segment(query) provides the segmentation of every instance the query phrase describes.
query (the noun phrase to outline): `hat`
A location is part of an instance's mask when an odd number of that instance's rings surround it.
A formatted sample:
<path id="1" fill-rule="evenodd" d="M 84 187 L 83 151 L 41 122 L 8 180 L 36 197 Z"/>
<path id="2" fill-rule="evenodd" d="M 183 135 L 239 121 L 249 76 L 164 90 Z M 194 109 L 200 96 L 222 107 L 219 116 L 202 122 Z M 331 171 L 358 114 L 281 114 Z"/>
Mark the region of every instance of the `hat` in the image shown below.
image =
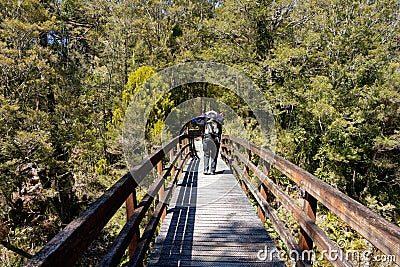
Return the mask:
<path id="1" fill-rule="evenodd" d="M 224 116 L 222 114 L 218 114 L 216 111 L 212 110 L 209 111 L 205 113 L 204 114 L 204 115 L 207 120 L 211 120 L 212 119 L 218 123 L 222 125 L 224 124 Z"/>

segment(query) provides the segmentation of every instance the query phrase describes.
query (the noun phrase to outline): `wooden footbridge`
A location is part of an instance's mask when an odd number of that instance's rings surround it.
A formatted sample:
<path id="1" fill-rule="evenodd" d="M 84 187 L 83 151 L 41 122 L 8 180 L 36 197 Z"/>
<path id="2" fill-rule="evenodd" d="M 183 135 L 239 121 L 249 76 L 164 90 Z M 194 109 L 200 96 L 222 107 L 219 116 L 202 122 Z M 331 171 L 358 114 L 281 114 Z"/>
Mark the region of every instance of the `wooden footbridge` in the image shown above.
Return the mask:
<path id="1" fill-rule="evenodd" d="M 390 259 L 400 265 L 400 228 L 380 217 L 359 203 L 304 170 L 267 150 L 244 140 L 231 136 L 224 136 L 216 175 L 205 175 L 201 172 L 203 164 L 200 143 L 194 143 L 198 156 L 193 153 L 193 143 L 189 135 L 184 135 L 174 139 L 124 176 L 106 192 L 78 218 L 73 221 L 47 244 L 31 259 L 27 262 L 26 266 L 74 266 L 74 265 L 120 207 L 125 204 L 127 215 L 127 222 L 98 265 L 103 266 L 119 266 L 124 253 L 129 250 L 129 262 L 123 266 L 283 266 L 290 261 L 284 262 L 263 225 L 267 217 L 291 254 L 292 262 L 299 266 L 311 266 L 313 261 L 308 252 L 312 250 L 335 252 L 335 257 L 326 252 L 325 257 L 333 266 L 353 266 L 347 254 L 316 224 L 317 204 L 323 205 L 361 235 Z M 293 199 L 274 182 L 268 175 L 271 168 L 275 168 L 296 184 L 303 193 L 301 203 Z M 299 227 L 299 232 L 295 233 L 282 222 L 269 204 L 273 201 L 280 204 L 292 215 Z M 157 174 L 154 182 L 144 197 L 138 201 L 136 193 L 138 179 L 144 179 L 153 169 Z M 262 185 L 256 186 L 253 180 L 256 176 Z M 146 221 L 145 229 L 140 231 L 138 226 Z M 252 199 L 253 205 L 249 202 L 248 195 Z"/>

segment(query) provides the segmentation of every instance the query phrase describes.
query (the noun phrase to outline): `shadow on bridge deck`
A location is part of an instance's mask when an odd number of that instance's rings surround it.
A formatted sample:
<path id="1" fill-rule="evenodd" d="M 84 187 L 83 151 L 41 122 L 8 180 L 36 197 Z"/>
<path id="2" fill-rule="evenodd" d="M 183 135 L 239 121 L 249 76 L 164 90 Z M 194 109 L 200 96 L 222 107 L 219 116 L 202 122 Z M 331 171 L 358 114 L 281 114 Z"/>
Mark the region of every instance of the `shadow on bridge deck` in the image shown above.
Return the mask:
<path id="1" fill-rule="evenodd" d="M 268 255 L 262 254 L 264 258 L 260 260 L 257 255 L 260 250 L 267 251 L 273 251 L 275 247 L 271 239 L 256 214 L 254 209 L 241 189 L 231 171 L 222 160 L 218 160 L 216 175 L 204 175 L 198 171 L 203 169 L 203 156 L 197 142 L 196 146 L 199 153 L 200 159 L 193 158 L 187 165 L 180 179 L 178 186 L 170 203 L 167 215 L 162 225 L 150 258 L 148 266 L 286 266 L 275 252 Z"/>

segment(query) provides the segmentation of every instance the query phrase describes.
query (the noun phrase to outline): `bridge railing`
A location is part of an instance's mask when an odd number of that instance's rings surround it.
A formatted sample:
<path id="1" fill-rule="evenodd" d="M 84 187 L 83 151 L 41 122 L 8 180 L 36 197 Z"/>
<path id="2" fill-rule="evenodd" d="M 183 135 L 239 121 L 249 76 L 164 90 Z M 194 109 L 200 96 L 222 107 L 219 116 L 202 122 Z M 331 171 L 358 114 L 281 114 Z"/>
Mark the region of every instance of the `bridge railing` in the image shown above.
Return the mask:
<path id="1" fill-rule="evenodd" d="M 100 262 L 98 266 L 117 266 L 128 248 L 130 258 L 128 266 L 141 266 L 147 250 L 159 223 L 166 214 L 166 201 L 171 195 L 175 187 L 178 178 L 186 161 L 189 157 L 189 139 L 186 134 L 176 138 L 150 156 L 125 175 L 90 206 L 81 216 L 74 220 L 52 239 L 33 257 L 24 266 L 73 266 L 93 241 L 99 236 L 101 231 L 121 206 L 125 203 L 127 216 L 127 221 L 117 237 L 109 248 L 106 254 Z M 138 185 L 152 169 L 157 169 L 157 177 L 142 200 L 138 203 L 136 193 Z M 140 234 L 139 225 L 146 216 L 151 216 L 141 236 Z M 154 212 L 149 214 L 151 203 L 157 203 Z M 162 166 L 167 157 L 169 155 L 168 165 Z M 165 180 L 170 177 L 169 184 L 165 188 Z"/>
<path id="2" fill-rule="evenodd" d="M 328 253 L 323 256 L 334 266 L 353 266 L 348 255 L 341 250 L 316 223 L 318 201 L 360 234 L 383 253 L 391 257 L 396 263 L 400 265 L 400 228 L 379 216 L 364 206 L 318 178 L 290 162 L 266 149 L 249 142 L 233 136 L 222 136 L 222 156 L 239 178 L 245 191 L 251 194 L 258 203 L 260 216 L 263 222 L 265 215 L 269 218 L 288 250 L 295 253 L 293 257 L 298 255 L 306 257 L 297 257 L 296 266 L 305 266 L 310 264 L 311 257 L 311 253 L 314 243 L 321 251 L 334 252 L 335 257 L 329 257 Z M 293 201 L 268 175 L 270 168 L 275 168 L 295 183 L 305 192 L 302 207 Z M 299 242 L 291 234 L 268 203 L 267 195 L 272 195 L 293 216 L 300 228 Z M 257 189 L 250 180 L 250 172 L 263 183 Z M 257 167 L 252 161 L 252 155 L 257 155 L 262 162 L 261 167 Z"/>

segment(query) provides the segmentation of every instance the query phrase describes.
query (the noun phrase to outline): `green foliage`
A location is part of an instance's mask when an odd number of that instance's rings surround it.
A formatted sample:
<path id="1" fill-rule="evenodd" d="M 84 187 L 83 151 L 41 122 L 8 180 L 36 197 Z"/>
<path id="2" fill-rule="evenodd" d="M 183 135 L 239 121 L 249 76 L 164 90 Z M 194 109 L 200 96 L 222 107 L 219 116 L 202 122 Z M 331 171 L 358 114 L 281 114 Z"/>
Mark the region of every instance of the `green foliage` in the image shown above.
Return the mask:
<path id="1" fill-rule="evenodd" d="M 377 199 L 377 196 L 368 196 L 365 198 L 366 204 L 368 207 L 369 208 L 377 213 L 381 216 L 390 221 L 393 220 L 394 216 L 395 216 L 394 211 L 395 213 L 396 206 L 392 205 L 391 203 L 385 204 L 380 203 Z"/>
<path id="2" fill-rule="evenodd" d="M 383 184 L 387 182 L 386 173 L 391 169 L 375 168 L 377 154 L 375 140 L 380 136 L 391 136 L 398 127 L 398 114 L 393 113 L 398 107 L 398 90 L 391 84 L 398 79 L 393 74 L 393 69 L 387 72 L 387 66 L 393 66 L 398 58 L 398 51 L 393 38 L 399 34 L 397 30 L 385 32 L 385 29 L 390 29 L 394 19 L 387 7 L 398 8 L 398 3 L 389 0 L 385 5 L 381 3 L 351 3 L 344 1 L 330 1 L 316 5 L 314 1 L 300 1 L 290 13 L 288 19 L 296 28 L 291 29 L 290 35 L 280 41 L 273 48 L 271 57 L 267 60 L 269 69 L 267 76 L 275 97 L 274 101 L 278 109 L 278 119 L 280 137 L 279 152 L 350 195 L 361 200 L 372 187 L 374 192 L 385 191 Z M 390 174 L 393 182 L 398 186 L 396 175 Z M 380 189 L 376 186 L 377 180 L 381 180 Z M 392 161 L 393 166 L 399 164 Z"/>
<path id="3" fill-rule="evenodd" d="M 389 220 L 399 223 L 400 197 L 400 92 L 399 37 L 398 16 L 399 2 L 395 0 L 372 1 L 318 0 L 286 1 L 201 1 L 103 1 L 65 0 L 61 1 L 15 0 L 0 2 L 0 194 L 1 223 L 0 237 L 33 254 L 66 223 L 70 221 L 126 170 L 121 148 L 121 128 L 128 105 L 142 106 L 147 103 L 131 103 L 133 96 L 139 92 L 147 79 L 163 68 L 186 61 L 209 60 L 227 64 L 244 72 L 255 81 L 273 106 L 278 134 L 278 153 L 358 200 Z M 171 93 L 157 97 L 157 103 L 148 117 L 146 137 L 152 144 L 159 142 L 165 119 L 173 107 L 195 97 L 211 97 L 227 103 L 242 119 L 253 141 L 258 141 L 257 123 L 247 105 L 233 93 L 218 86 L 203 84 L 191 84 L 175 88 Z M 339 230 L 342 225 L 334 216 L 322 214 L 323 225 L 335 239 L 344 234 L 352 246 L 357 247 L 359 238 L 350 231 L 344 233 Z M 11 253 L 5 253 L 11 265 L 22 265 L 24 259 Z M 281 186 L 291 186 L 291 181 L 273 172 Z M 105 236 L 116 234 L 112 225 Z"/>
<path id="4" fill-rule="evenodd" d="M 147 66 L 142 66 L 135 71 L 130 74 L 128 78 L 128 81 L 123 92 L 123 98 L 124 102 L 128 103 L 131 101 L 133 94 L 137 92 L 140 88 L 146 81 L 149 78 L 155 74 L 155 72 L 151 67 Z"/>
<path id="5" fill-rule="evenodd" d="M 106 159 L 100 159 L 97 164 L 96 169 L 96 173 L 99 174 L 106 174 L 107 172 L 107 163 Z"/>

